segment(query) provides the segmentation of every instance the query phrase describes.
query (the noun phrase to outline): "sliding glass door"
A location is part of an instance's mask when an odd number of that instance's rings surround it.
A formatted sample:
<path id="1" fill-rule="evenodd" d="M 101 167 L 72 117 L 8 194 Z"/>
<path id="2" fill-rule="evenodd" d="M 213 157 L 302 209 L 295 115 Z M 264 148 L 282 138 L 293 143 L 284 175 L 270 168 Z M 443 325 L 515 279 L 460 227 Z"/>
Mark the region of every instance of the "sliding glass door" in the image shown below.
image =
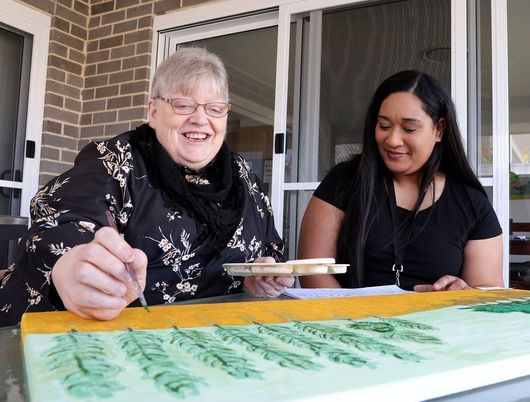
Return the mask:
<path id="1" fill-rule="evenodd" d="M 528 39 L 530 35 L 530 27 L 528 23 L 530 16 L 530 2 L 526 0 L 510 0 L 507 4 L 508 73 L 509 130 L 510 146 L 509 199 L 510 233 L 510 286 L 530 289 L 530 124 L 530 67 Z"/>
<path id="2" fill-rule="evenodd" d="M 279 1 L 267 0 L 267 4 L 278 3 L 262 11 L 257 4 L 253 8 L 244 1 L 239 2 L 241 12 L 234 3 L 231 12 L 215 4 L 179 14 L 180 27 L 169 28 L 168 17 L 159 17 L 166 21 L 158 40 L 158 62 L 182 45 L 193 43 L 205 46 L 222 57 L 229 71 L 231 92 L 234 109 L 230 116 L 227 140 L 234 150 L 248 158 L 270 193 L 278 231 L 287 241 L 289 258 L 295 258 L 298 232 L 305 208 L 314 190 L 332 166 L 360 152 L 364 115 L 369 101 L 376 87 L 383 79 L 400 70 L 409 69 L 423 70 L 439 78 L 453 95 L 462 127 L 467 126 L 466 2 L 458 0 L 428 0 L 378 1 L 332 0 Z"/>
<path id="3" fill-rule="evenodd" d="M 287 133 L 283 178 L 279 171 L 274 171 L 278 198 L 273 196 L 275 211 L 283 210 L 283 234 L 289 245 L 289 257 L 294 259 L 296 252 L 297 236 L 304 211 L 313 191 L 332 166 L 361 152 L 363 126 L 366 109 L 377 86 L 387 77 L 401 70 L 420 70 L 436 76 L 451 92 L 451 0 L 409 0 L 400 2 L 361 2 L 340 7 L 304 9 L 303 5 L 293 6 L 290 15 L 291 26 L 289 41 L 288 85 L 286 122 L 293 123 L 277 130 Z"/>
<path id="4" fill-rule="evenodd" d="M 50 25 L 51 18 L 13 0 L 2 0 L 0 11 L 0 85 L 2 92 L 0 100 L 0 212 L 3 222 L 22 221 L 18 216 L 29 217 L 30 198 L 37 192 L 40 161 L 40 147 L 43 123 L 44 96 Z M 9 264 L 16 241 L 1 241 L 0 246 L 0 270 Z"/>
<path id="5" fill-rule="evenodd" d="M 272 176 L 273 138 L 276 52 L 277 36 L 276 13 L 264 13 L 259 15 L 241 18 L 236 21 L 226 21 L 207 25 L 200 28 L 187 28 L 172 32 L 168 47 L 170 55 L 181 46 L 198 46 L 203 47 L 220 56 L 224 63 L 229 77 L 230 100 L 232 107 L 228 117 L 227 134 L 226 140 L 231 149 L 244 157 L 263 183 L 266 192 L 270 194 Z"/>
<path id="6" fill-rule="evenodd" d="M 0 86 L 3 90 L 3 95 L 0 99 L 0 150 L 0 179 L 2 183 L 0 187 L 0 216 L 20 216 L 22 179 L 24 164 L 25 124 L 27 117 L 27 110 L 29 79 L 29 69 L 31 61 L 31 46 L 32 40 L 31 36 L 6 25 L 0 24 L 0 54 L 2 54 L 2 63 L 0 63 Z M 0 268 L 9 266 L 16 246 L 16 241 L 0 241 Z"/>
<path id="7" fill-rule="evenodd" d="M 29 79 L 29 70 L 31 62 L 31 51 L 32 37 L 9 26 L 0 24 L 0 53 L 3 61 L 0 65 L 0 85 L 3 90 L 3 95 L 0 99 L 0 139 L 2 146 L 0 150 L 0 180 L 7 182 L 4 187 L 0 187 L 0 215 L 20 215 L 20 192 L 24 163 L 25 127 L 27 116 L 27 110 Z"/>

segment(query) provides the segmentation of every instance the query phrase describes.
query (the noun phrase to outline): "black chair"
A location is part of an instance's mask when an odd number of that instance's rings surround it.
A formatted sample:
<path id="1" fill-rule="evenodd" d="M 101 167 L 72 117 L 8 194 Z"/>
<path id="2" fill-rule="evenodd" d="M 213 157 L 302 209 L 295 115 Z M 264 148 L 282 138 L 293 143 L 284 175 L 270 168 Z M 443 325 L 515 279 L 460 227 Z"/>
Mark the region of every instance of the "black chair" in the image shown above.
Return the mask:
<path id="1" fill-rule="evenodd" d="M 10 254 L 13 253 L 16 247 L 16 242 L 25 232 L 28 228 L 29 219 L 26 217 L 0 215 L 0 279 L 2 279 L 5 273 L 5 269 L 2 268 L 8 268 Z"/>
<path id="2" fill-rule="evenodd" d="M 510 218 L 510 238 L 509 245 L 510 255 L 530 256 L 530 222 L 514 222 Z M 509 273 L 510 283 L 510 287 L 522 289 L 530 290 L 530 261 L 527 260 L 523 262 L 510 262 L 510 269 Z M 513 235 L 515 231 L 518 235 Z"/>
<path id="3" fill-rule="evenodd" d="M 530 255 L 530 222 L 514 222 L 510 219 L 510 254 L 515 255 Z M 513 233 L 514 232 L 523 233 L 519 236 L 514 236 Z"/>

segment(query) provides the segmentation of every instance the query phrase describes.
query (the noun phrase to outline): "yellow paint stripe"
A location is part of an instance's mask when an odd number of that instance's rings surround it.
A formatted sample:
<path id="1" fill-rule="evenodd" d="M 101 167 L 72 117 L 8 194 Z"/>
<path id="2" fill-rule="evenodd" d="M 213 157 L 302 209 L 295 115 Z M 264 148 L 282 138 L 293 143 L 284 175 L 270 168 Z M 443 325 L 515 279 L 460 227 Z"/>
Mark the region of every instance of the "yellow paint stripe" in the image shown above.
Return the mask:
<path id="1" fill-rule="evenodd" d="M 111 321 L 96 321 L 82 319 L 69 312 L 57 312 L 27 313 L 22 317 L 21 330 L 23 338 L 30 333 L 61 333 L 74 329 L 88 332 L 122 330 L 126 328 L 141 329 L 153 329 L 168 328 L 174 325 L 178 327 L 187 327 L 210 326 L 215 324 L 226 325 L 242 325 L 254 322 L 273 323 L 287 322 L 291 320 L 321 320 L 355 318 L 363 318 L 371 316 L 394 316 L 458 305 L 465 305 L 511 298 L 530 297 L 530 291 L 516 290 L 502 290 L 494 291 L 469 290 L 431 293 L 413 293 L 398 295 L 300 300 L 282 300 L 249 302 L 160 306 L 150 307 L 151 312 L 146 312 L 142 307 L 125 309 L 120 316 Z"/>

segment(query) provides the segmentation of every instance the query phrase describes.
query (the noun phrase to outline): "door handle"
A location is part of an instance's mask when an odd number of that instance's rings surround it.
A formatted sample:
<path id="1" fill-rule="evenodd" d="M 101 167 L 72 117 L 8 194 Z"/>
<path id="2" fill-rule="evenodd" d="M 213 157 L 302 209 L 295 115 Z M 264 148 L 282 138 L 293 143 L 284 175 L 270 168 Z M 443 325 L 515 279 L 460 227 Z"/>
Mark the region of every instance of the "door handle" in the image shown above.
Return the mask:
<path id="1" fill-rule="evenodd" d="M 35 156 L 35 141 L 31 140 L 26 140 L 26 157 L 29 158 L 34 158 Z"/>
<path id="2" fill-rule="evenodd" d="M 276 133 L 275 136 L 275 141 L 274 145 L 275 151 L 276 154 L 280 154 L 285 153 L 285 134 L 283 133 Z"/>

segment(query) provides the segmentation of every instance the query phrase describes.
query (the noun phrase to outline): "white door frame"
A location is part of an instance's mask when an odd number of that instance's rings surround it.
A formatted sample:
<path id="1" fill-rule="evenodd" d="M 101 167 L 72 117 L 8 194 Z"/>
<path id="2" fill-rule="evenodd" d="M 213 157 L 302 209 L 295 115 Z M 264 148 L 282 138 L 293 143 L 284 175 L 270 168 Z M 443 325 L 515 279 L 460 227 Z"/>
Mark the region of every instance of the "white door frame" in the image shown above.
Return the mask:
<path id="1" fill-rule="evenodd" d="M 510 147 L 509 101 L 508 70 L 508 41 L 507 0 L 491 0 L 492 69 L 492 137 L 493 159 L 493 205 L 498 217 L 504 234 L 503 239 L 503 279 L 506 287 L 509 283 L 509 218 L 510 214 L 509 193 Z"/>
<path id="2" fill-rule="evenodd" d="M 16 188 L 21 190 L 21 216 L 29 217 L 29 208 L 31 199 L 38 189 L 40 166 L 41 143 L 44 111 L 44 101 L 51 17 L 19 3 L 13 0 L 3 0 L 0 9 L 0 22 L 24 32 L 31 34 L 33 38 L 31 60 L 26 127 L 26 140 L 35 141 L 35 153 L 34 158 L 28 158 L 24 156 L 24 164 L 22 182 L 0 180 L 0 186 L 8 188 Z"/>

